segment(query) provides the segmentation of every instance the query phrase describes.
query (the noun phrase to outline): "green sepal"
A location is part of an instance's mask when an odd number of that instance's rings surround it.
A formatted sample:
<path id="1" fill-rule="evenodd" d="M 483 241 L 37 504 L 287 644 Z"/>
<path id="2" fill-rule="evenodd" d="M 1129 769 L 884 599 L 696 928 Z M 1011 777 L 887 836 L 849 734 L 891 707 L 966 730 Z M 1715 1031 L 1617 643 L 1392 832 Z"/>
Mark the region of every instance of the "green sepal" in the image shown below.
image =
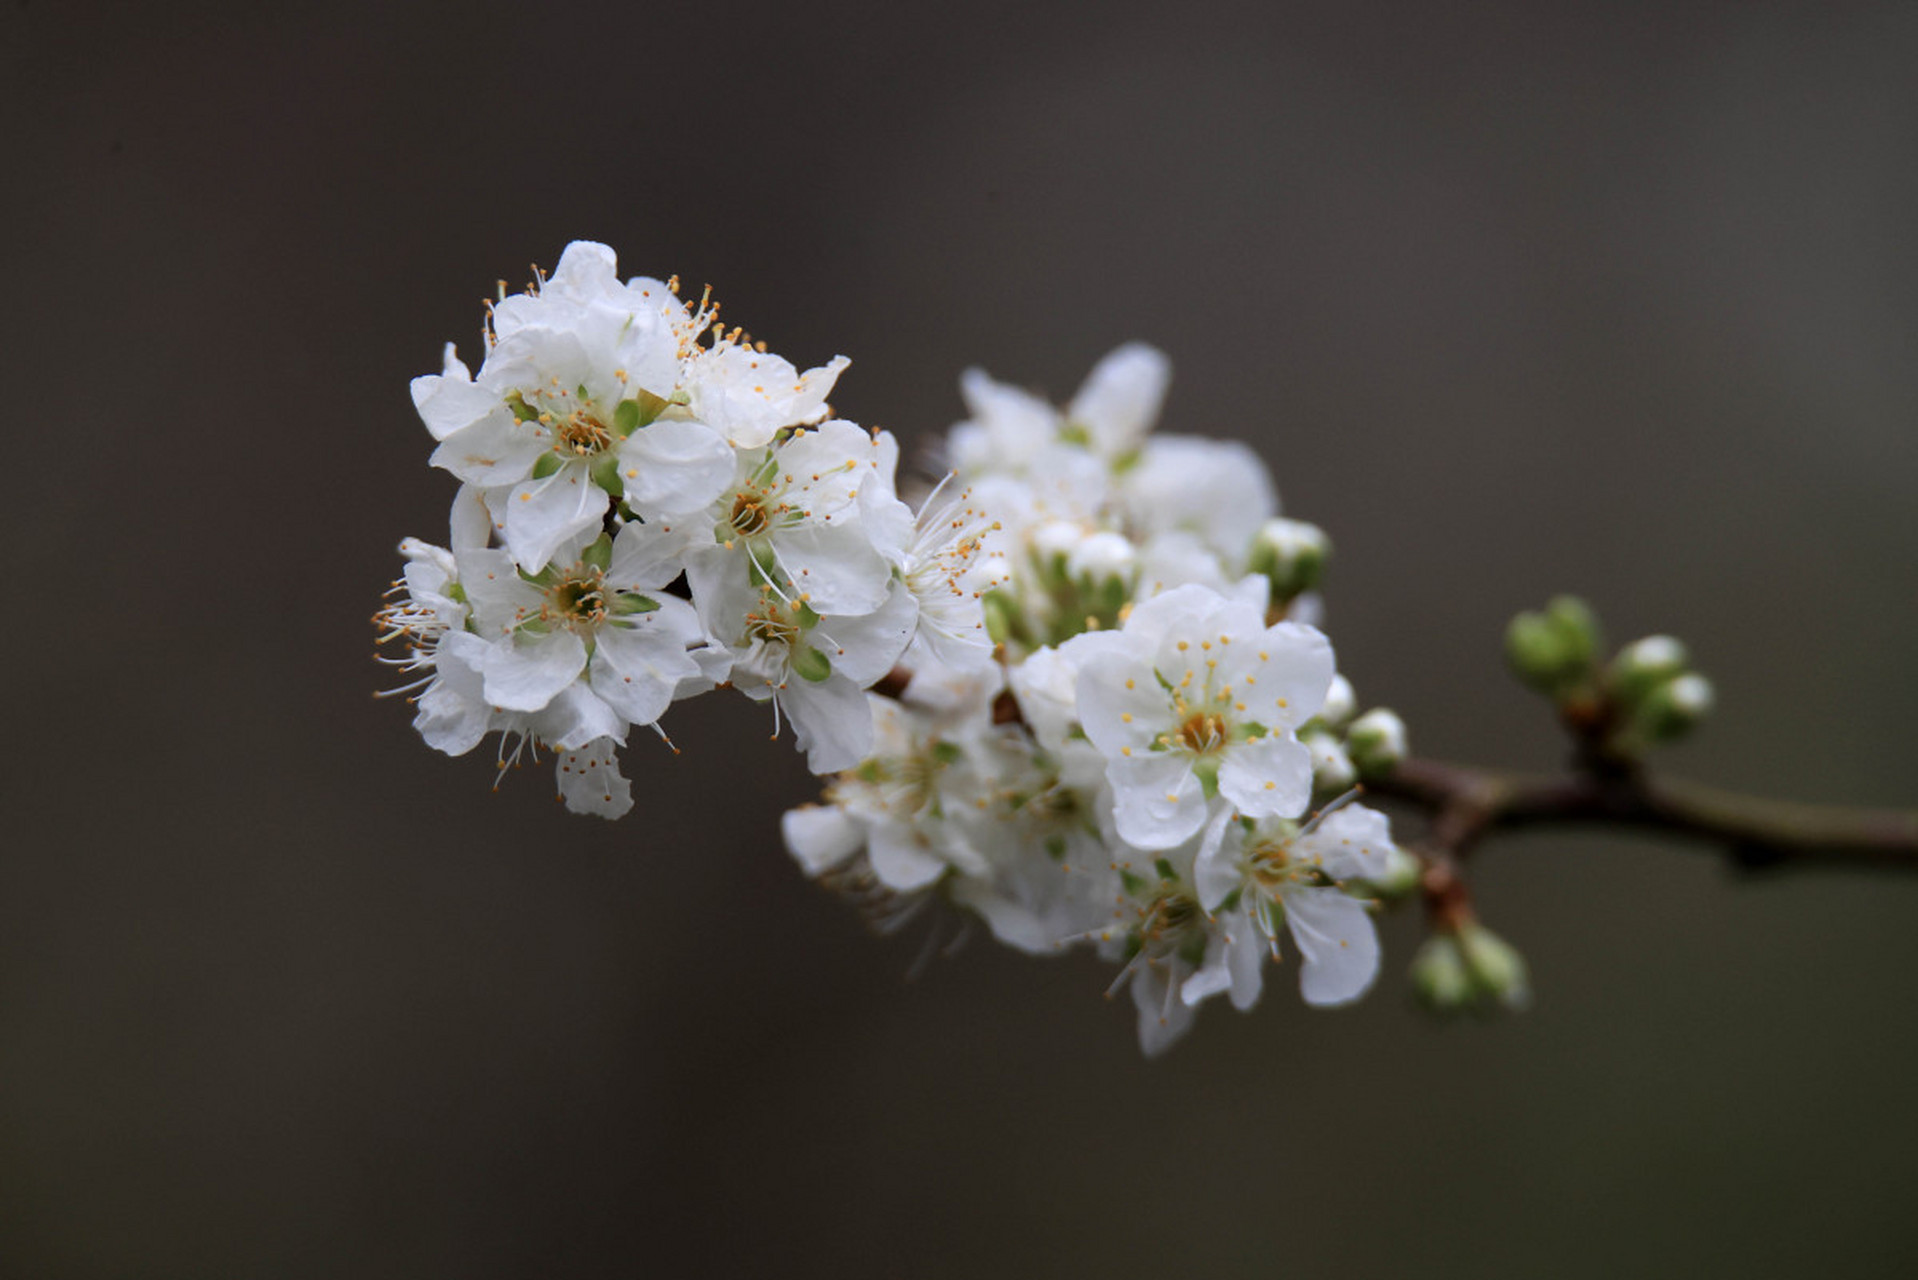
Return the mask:
<path id="1" fill-rule="evenodd" d="M 580 559 L 581 563 L 598 569 L 603 572 L 609 568 L 612 555 L 612 540 L 610 535 L 603 533 L 581 552 Z"/>
<path id="2" fill-rule="evenodd" d="M 885 770 L 877 758 L 869 758 L 858 765 L 853 772 L 856 778 L 869 784 L 877 784 L 885 779 Z"/>
<path id="3" fill-rule="evenodd" d="M 1120 454 L 1112 463 L 1112 473 L 1116 476 L 1122 476 L 1135 469 L 1143 459 L 1143 449 L 1135 448 Z"/>
<path id="4" fill-rule="evenodd" d="M 799 649 L 794 653 L 791 665 L 794 672 L 802 678 L 812 683 L 822 683 L 832 675 L 831 661 L 823 652 L 816 648 L 808 646 Z"/>
<path id="5" fill-rule="evenodd" d="M 1174 882 L 1178 881 L 1178 876 L 1170 861 L 1163 857 L 1155 859 L 1154 867 L 1163 882 Z"/>
<path id="6" fill-rule="evenodd" d="M 641 425 L 641 408 L 635 400 L 622 400 L 615 406 L 613 429 L 622 437 L 627 437 Z"/>
<path id="7" fill-rule="evenodd" d="M 803 628 L 811 629 L 819 625 L 821 618 L 804 600 L 794 602 L 795 615 Z"/>
<path id="8" fill-rule="evenodd" d="M 541 416 L 539 410 L 527 404 L 520 391 L 516 390 L 509 393 L 505 398 L 505 402 L 518 420 L 522 422 L 536 420 Z"/>
<path id="9" fill-rule="evenodd" d="M 1056 861 L 1063 859 L 1067 851 L 1067 842 L 1063 836 L 1055 834 L 1045 838 L 1043 847 L 1049 857 Z"/>
<path id="10" fill-rule="evenodd" d="M 1146 887 L 1146 882 L 1140 877 L 1127 868 L 1120 868 L 1119 873 L 1122 885 L 1128 894 L 1137 895 Z"/>
<path id="11" fill-rule="evenodd" d="M 1178 950 L 1179 957 L 1195 967 L 1200 967 L 1204 963 L 1207 944 L 1207 936 L 1204 931 L 1195 931 L 1182 942 Z"/>
<path id="12" fill-rule="evenodd" d="M 963 758 L 963 750 L 957 744 L 943 740 L 938 740 L 931 744 L 930 753 L 939 763 L 949 765 L 957 762 Z"/>
<path id="13" fill-rule="evenodd" d="M 1062 443 L 1082 447 L 1089 447 L 1092 442 L 1091 434 L 1085 426 L 1076 422 L 1066 422 L 1060 427 L 1057 439 Z"/>
<path id="14" fill-rule="evenodd" d="M 1201 783 L 1204 795 L 1209 799 L 1218 796 L 1218 781 L 1219 761 L 1216 757 L 1207 755 L 1196 758 L 1192 766 L 1193 773 Z"/>
<path id="15" fill-rule="evenodd" d="M 616 454 L 608 452 L 600 454 L 592 463 L 589 474 L 594 484 L 614 498 L 623 497 L 623 481 L 620 471 L 620 460 Z"/>
<path id="16" fill-rule="evenodd" d="M 1239 886 L 1230 891 L 1226 897 L 1221 901 L 1217 910 L 1222 912 L 1237 909 L 1243 897 L 1243 886 Z"/>
<path id="17" fill-rule="evenodd" d="M 1261 723 L 1256 721 L 1247 720 L 1240 723 L 1240 727 L 1244 732 L 1245 739 L 1249 741 L 1265 737 L 1270 734 L 1269 728 Z"/>
<path id="18" fill-rule="evenodd" d="M 660 602 L 647 596 L 635 593 L 619 593 L 613 596 L 612 611 L 615 615 L 626 616 L 641 615 L 655 611 L 662 607 Z"/>
<path id="19" fill-rule="evenodd" d="M 650 425 L 670 406 L 668 401 L 648 391 L 642 389 L 635 392 L 631 401 L 623 402 L 616 415 L 629 403 L 633 405 L 637 414 L 632 427 L 622 428 L 622 434 L 630 434 L 631 430 Z"/>
<path id="20" fill-rule="evenodd" d="M 445 593 L 448 598 L 459 603 L 468 603 L 468 596 L 462 584 L 456 581 L 447 586 Z"/>
<path id="21" fill-rule="evenodd" d="M 531 475 L 532 480 L 544 479 L 559 471 L 563 463 L 558 453 L 548 449 L 540 454 L 533 465 Z"/>
<path id="22" fill-rule="evenodd" d="M 986 629 L 989 637 L 996 645 L 1006 643 L 1015 633 L 1017 609 L 1010 597 L 1002 590 L 994 589 L 985 593 L 981 599 Z"/>

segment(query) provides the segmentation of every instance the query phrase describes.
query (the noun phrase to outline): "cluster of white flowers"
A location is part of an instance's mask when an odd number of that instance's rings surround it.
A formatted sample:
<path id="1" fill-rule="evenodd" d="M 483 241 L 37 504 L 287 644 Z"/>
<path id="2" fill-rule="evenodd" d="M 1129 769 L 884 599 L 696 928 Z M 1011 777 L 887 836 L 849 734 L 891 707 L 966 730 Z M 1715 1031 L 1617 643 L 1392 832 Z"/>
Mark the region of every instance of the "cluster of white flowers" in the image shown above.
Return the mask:
<path id="1" fill-rule="evenodd" d="M 773 705 L 827 784 L 824 799 L 786 814 L 785 843 L 806 872 L 862 898 L 887 923 L 936 900 L 980 916 L 1000 941 L 1037 955 L 1093 944 L 1131 987 L 1147 1052 L 1170 1045 L 1212 994 L 1248 1008 L 1289 932 L 1308 1004 L 1346 1004 L 1371 986 L 1380 958 L 1368 904 L 1404 867 L 1382 816 L 1344 795 L 1369 759 L 1403 754 L 1403 729 L 1388 711 L 1361 717 L 1317 620 L 1316 581 L 1327 543 L 1313 526 L 1279 518 L 1275 489 L 1259 457 L 1239 443 L 1154 433 L 1170 374 L 1164 355 L 1140 344 L 1113 351 L 1063 410 L 973 369 L 961 381 L 970 416 L 947 439 L 948 472 L 913 509 L 898 497 L 894 439 L 831 417 L 826 402 L 846 359 L 803 373 L 656 279 L 619 280 L 605 246 L 574 243 L 547 280 L 494 306 L 477 375 L 447 349 L 444 372 L 415 380 L 414 403 L 439 445 L 432 461 L 462 481 L 447 549 L 408 539 L 405 574 L 379 620 L 418 707 L 416 727 L 432 746 L 457 755 L 497 730 L 503 762 L 544 747 L 558 757 L 560 792 L 572 809 L 617 817 L 633 804 L 615 755 L 632 725 L 654 727 L 672 702 L 726 684 Z"/>
<path id="2" fill-rule="evenodd" d="M 1000 941 L 1039 955 L 1090 942 L 1121 968 L 1114 988 L 1129 982 L 1148 1053 L 1174 1042 L 1205 998 L 1224 992 L 1242 1009 L 1259 998 L 1263 965 L 1290 933 L 1306 1002 L 1332 1006 L 1357 999 L 1375 979 L 1380 955 L 1367 901 L 1403 868 L 1382 814 L 1339 799 L 1357 777 L 1352 752 L 1364 744 L 1403 754 L 1402 728 L 1387 711 L 1356 719 L 1351 686 L 1337 674 L 1310 589 L 1327 548 L 1318 529 L 1279 518 L 1273 484 L 1259 458 L 1240 443 L 1153 433 L 1170 375 L 1164 355 L 1132 344 L 1103 359 L 1065 410 L 973 369 L 960 384 L 972 417 L 952 429 L 945 454 L 968 505 L 991 516 L 961 594 L 983 593 L 992 660 L 922 650 L 908 656 L 912 679 L 896 696 L 870 696 L 878 733 L 871 756 L 830 782 L 823 802 L 788 813 L 786 844 L 807 871 L 883 901 L 887 920 L 936 895 L 983 918 Z"/>

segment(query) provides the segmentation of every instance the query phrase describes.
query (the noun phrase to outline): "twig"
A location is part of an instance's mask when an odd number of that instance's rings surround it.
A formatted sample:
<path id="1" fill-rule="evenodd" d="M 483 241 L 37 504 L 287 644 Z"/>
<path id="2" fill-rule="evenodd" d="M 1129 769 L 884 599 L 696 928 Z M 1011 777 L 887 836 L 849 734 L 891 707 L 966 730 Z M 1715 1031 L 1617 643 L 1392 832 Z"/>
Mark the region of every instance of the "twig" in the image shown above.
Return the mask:
<path id="1" fill-rule="evenodd" d="M 1431 843 L 1454 858 L 1463 859 L 1479 839 L 1490 832 L 1551 825 L 1622 826 L 1661 831 L 1718 844 L 1735 863 L 1749 869 L 1844 867 L 1918 871 L 1918 812 L 1803 804 L 1731 792 L 1679 779 L 1657 778 L 1640 771 L 1541 777 L 1410 758 L 1387 776 L 1366 781 L 1368 794 L 1396 799 L 1427 811 L 1433 820 Z"/>

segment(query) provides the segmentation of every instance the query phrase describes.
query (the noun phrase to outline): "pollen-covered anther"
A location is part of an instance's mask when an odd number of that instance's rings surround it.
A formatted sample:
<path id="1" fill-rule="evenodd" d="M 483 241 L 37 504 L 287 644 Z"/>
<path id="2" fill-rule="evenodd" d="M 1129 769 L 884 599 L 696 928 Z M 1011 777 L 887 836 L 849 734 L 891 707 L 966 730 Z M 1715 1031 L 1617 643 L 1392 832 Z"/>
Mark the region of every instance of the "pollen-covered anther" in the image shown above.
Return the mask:
<path id="1" fill-rule="evenodd" d="M 1189 716 L 1178 729 L 1177 740 L 1179 745 L 1195 753 L 1203 753 L 1213 750 L 1224 743 L 1226 735 L 1226 725 L 1220 716 L 1207 712 L 1201 712 Z"/>

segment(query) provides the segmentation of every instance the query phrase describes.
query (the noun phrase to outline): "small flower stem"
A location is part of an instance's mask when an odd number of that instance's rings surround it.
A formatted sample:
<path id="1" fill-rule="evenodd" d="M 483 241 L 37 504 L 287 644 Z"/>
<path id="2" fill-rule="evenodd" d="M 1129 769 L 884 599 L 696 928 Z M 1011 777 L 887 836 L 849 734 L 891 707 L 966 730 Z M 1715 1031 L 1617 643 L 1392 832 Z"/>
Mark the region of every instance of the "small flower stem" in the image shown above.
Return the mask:
<path id="1" fill-rule="evenodd" d="M 1737 866 L 1754 870 L 1845 867 L 1918 871 L 1918 811 L 1879 810 L 1795 803 L 1727 791 L 1680 779 L 1657 778 L 1638 770 L 1539 777 L 1420 759 L 1406 759 L 1389 776 L 1366 780 L 1368 794 L 1403 801 L 1432 815 L 1431 845 L 1460 860 L 1490 832 L 1541 826 L 1624 826 L 1666 832 L 1716 844 Z"/>

